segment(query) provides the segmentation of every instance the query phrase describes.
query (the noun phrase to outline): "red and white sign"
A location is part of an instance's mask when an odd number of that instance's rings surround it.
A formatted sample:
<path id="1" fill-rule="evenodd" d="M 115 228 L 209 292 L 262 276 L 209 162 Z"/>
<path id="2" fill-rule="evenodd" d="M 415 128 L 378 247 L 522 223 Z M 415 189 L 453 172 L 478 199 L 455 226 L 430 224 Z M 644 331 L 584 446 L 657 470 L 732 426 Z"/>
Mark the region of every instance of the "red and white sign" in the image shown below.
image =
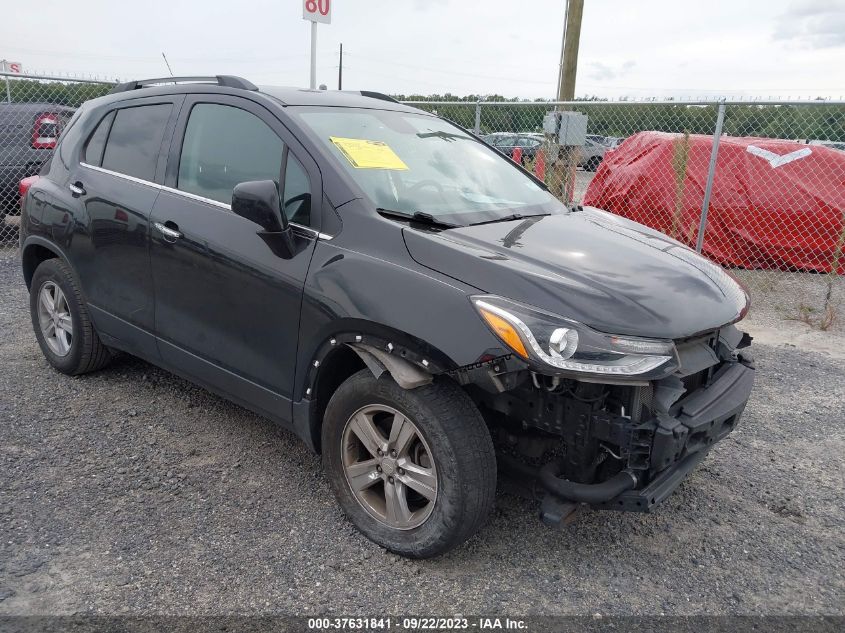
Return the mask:
<path id="1" fill-rule="evenodd" d="M 22 64 L 19 62 L 13 62 L 2 60 L 0 63 L 0 72 L 5 72 L 9 73 L 20 74 L 23 72 L 22 68 Z"/>
<path id="2" fill-rule="evenodd" d="M 315 22 L 331 24 L 331 8 L 332 0 L 303 0 L 303 19 Z"/>

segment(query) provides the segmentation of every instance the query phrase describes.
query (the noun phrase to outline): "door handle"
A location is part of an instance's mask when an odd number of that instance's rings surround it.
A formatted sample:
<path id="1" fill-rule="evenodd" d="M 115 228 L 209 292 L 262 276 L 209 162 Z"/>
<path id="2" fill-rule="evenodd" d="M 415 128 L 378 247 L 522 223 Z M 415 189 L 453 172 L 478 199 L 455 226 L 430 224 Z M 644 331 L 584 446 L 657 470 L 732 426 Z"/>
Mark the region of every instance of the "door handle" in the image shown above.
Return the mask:
<path id="1" fill-rule="evenodd" d="M 177 239 L 182 237 L 182 233 L 176 228 L 172 228 L 164 224 L 159 222 L 155 222 L 154 225 L 157 230 L 164 236 L 166 240 L 171 242 Z"/>
<path id="2" fill-rule="evenodd" d="M 86 191 L 84 187 L 82 182 L 78 181 L 69 184 L 68 187 L 70 191 L 74 196 L 78 196 L 85 195 Z"/>

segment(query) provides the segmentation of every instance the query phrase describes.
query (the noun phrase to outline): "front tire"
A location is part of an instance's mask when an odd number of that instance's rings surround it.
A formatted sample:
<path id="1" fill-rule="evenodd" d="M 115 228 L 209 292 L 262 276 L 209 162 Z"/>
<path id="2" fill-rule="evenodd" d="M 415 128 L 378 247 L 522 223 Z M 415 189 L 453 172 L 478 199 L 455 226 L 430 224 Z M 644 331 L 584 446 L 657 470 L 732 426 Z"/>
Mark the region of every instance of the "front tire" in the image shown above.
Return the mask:
<path id="1" fill-rule="evenodd" d="M 352 523 L 369 539 L 395 553 L 414 558 L 427 558 L 441 554 L 463 543 L 480 529 L 493 507 L 496 485 L 496 458 L 491 438 L 480 413 L 466 393 L 455 383 L 445 378 L 412 390 L 402 389 L 387 373 L 376 379 L 369 370 L 361 370 L 341 384 L 327 405 L 322 431 L 323 464 L 337 500 Z"/>
<path id="2" fill-rule="evenodd" d="M 43 261 L 36 269 L 30 285 L 30 305 L 31 317 L 37 341 L 47 361 L 57 370 L 68 375 L 76 375 L 98 370 L 106 365 L 111 357 L 109 350 L 99 339 L 94 329 L 76 280 L 69 266 L 62 260 L 54 258 Z"/>

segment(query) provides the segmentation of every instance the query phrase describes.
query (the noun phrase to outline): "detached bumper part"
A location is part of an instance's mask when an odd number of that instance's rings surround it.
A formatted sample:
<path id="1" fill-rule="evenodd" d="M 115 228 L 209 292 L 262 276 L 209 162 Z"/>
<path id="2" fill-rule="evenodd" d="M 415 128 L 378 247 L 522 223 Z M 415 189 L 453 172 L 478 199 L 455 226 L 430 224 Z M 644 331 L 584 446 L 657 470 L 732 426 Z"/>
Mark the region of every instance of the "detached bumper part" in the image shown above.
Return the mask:
<path id="1" fill-rule="evenodd" d="M 725 364 L 719 369 L 709 386 L 696 390 L 672 406 L 672 415 L 659 413 L 649 420 L 629 427 L 628 444 L 628 467 L 606 481 L 595 484 L 581 484 L 558 478 L 560 467 L 557 463 L 546 464 L 538 474 L 539 482 L 548 493 L 541 509 L 541 518 L 548 524 L 560 524 L 574 510 L 577 503 L 587 503 L 597 508 L 626 511 L 649 512 L 673 492 L 688 474 L 702 461 L 713 444 L 728 435 L 736 426 L 750 396 L 755 373 L 753 368 L 739 362 Z M 642 488 L 636 489 L 641 481 L 647 482 Z"/>

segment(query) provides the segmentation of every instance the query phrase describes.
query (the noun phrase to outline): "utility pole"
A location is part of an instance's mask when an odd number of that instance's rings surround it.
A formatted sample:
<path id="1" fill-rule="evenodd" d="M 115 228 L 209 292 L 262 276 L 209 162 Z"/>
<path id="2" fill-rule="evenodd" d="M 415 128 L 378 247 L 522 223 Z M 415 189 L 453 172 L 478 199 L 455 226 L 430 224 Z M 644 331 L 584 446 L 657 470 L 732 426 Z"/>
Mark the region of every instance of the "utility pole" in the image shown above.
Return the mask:
<path id="1" fill-rule="evenodd" d="M 339 64 L 338 75 L 338 91 L 342 90 L 342 82 L 343 60 L 343 44 L 340 42 Z"/>
<path id="2" fill-rule="evenodd" d="M 567 9 L 563 37 L 558 87 L 558 101 L 570 101 L 574 99 L 578 56 L 584 4 L 584 0 L 567 0 Z"/>
<path id="3" fill-rule="evenodd" d="M 561 57 L 558 81 L 558 101 L 574 101 L 578 53 L 583 12 L 584 0 L 566 0 L 566 14 L 561 51 Z M 578 146 L 562 145 L 554 153 L 557 157 L 553 164 L 553 178 L 551 184 L 552 192 L 568 205 L 573 199 L 577 165 L 581 150 Z M 569 109 L 565 106 L 557 106 L 558 111 Z"/>

